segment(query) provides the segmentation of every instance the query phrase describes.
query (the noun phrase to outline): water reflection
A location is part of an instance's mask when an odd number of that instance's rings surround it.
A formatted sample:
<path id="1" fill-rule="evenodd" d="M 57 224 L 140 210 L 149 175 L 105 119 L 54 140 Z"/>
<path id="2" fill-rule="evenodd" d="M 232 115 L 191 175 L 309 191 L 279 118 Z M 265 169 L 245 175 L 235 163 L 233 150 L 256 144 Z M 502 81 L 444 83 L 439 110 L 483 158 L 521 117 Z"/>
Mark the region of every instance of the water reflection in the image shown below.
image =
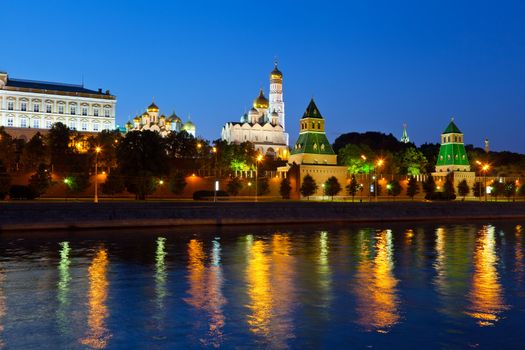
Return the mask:
<path id="1" fill-rule="evenodd" d="M 269 257 L 265 254 L 266 244 L 261 240 L 247 240 L 249 250 L 248 261 L 246 271 L 247 291 L 250 301 L 248 306 L 251 311 L 248 317 L 248 324 L 252 332 L 266 337 L 270 335 L 270 322 L 272 303 L 272 296 L 270 286 L 270 274 Z"/>
<path id="2" fill-rule="evenodd" d="M 474 256 L 474 274 L 472 280 L 472 288 L 469 295 L 470 303 L 467 314 L 476 319 L 479 326 L 493 326 L 499 319 L 499 315 L 507 308 L 504 303 L 502 286 L 500 285 L 497 269 L 498 258 L 496 254 L 495 241 L 495 230 L 494 226 L 485 226 L 478 234 Z"/>
<path id="3" fill-rule="evenodd" d="M 4 348 L 6 345 L 4 339 L 4 319 L 7 313 L 6 297 L 5 295 L 4 286 L 6 282 L 6 277 L 5 272 L 3 266 L 3 264 L 0 264 L 0 349 Z"/>
<path id="4" fill-rule="evenodd" d="M 516 279 L 520 287 L 523 281 L 523 277 L 525 269 L 524 262 L 524 258 L 523 245 L 522 238 L 523 240 L 522 233 L 523 227 L 520 225 L 516 225 L 515 228 L 515 267 L 514 271 L 516 274 Z"/>
<path id="5" fill-rule="evenodd" d="M 370 248 L 370 243 L 369 231 L 363 230 L 359 233 L 359 260 L 356 273 L 355 292 L 357 299 L 357 308 L 358 316 L 357 323 L 361 325 L 365 330 L 384 333 L 388 332 L 391 327 L 398 323 L 400 318 L 399 311 L 399 302 L 396 287 L 399 281 L 393 276 L 392 235 L 391 230 L 380 231 L 375 234 L 373 248 Z"/>
<path id="6" fill-rule="evenodd" d="M 106 304 L 108 292 L 107 268 L 109 261 L 106 249 L 100 248 L 96 253 L 88 270 L 89 280 L 88 307 L 89 307 L 88 316 L 88 323 L 89 331 L 86 337 L 81 340 L 81 343 L 95 349 L 101 349 L 107 346 L 111 335 L 106 325 L 106 320 L 108 316 L 108 309 Z"/>
<path id="7" fill-rule="evenodd" d="M 189 262 L 188 264 L 190 289 L 187 293 L 191 296 L 185 300 L 196 309 L 204 311 L 207 315 L 207 325 L 208 329 L 205 337 L 199 339 L 200 343 L 204 345 L 210 345 L 214 347 L 219 347 L 223 341 L 223 331 L 225 320 L 222 309 L 226 301 L 222 291 L 223 279 L 220 252 L 221 254 L 221 247 L 218 240 L 214 240 L 211 253 L 211 265 L 207 270 L 205 263 L 206 257 L 202 241 L 191 239 L 188 245 L 188 252 Z"/>
<path id="8" fill-rule="evenodd" d="M 59 280 L 57 286 L 57 298 L 58 302 L 57 319 L 59 331 L 62 333 L 68 333 L 70 321 L 67 316 L 67 310 L 70 303 L 69 296 L 70 282 L 71 278 L 69 269 L 71 264 L 70 257 L 70 250 L 69 242 L 65 241 L 60 243 L 60 259 L 58 267 Z"/>
<path id="9" fill-rule="evenodd" d="M 329 250 L 328 231 L 321 231 L 319 235 L 319 252 L 317 264 L 318 281 L 320 289 L 320 295 L 322 299 L 322 303 L 323 308 L 328 308 L 331 298 L 331 268 L 329 262 Z"/>
<path id="10" fill-rule="evenodd" d="M 156 321 L 158 330 L 162 330 L 164 328 L 163 324 L 164 314 L 164 301 L 167 295 L 167 286 L 166 288 L 167 280 L 166 255 L 167 255 L 165 244 L 166 244 L 166 238 L 162 237 L 158 237 L 156 241 L 155 262 L 155 302 L 157 310 L 154 317 Z"/>

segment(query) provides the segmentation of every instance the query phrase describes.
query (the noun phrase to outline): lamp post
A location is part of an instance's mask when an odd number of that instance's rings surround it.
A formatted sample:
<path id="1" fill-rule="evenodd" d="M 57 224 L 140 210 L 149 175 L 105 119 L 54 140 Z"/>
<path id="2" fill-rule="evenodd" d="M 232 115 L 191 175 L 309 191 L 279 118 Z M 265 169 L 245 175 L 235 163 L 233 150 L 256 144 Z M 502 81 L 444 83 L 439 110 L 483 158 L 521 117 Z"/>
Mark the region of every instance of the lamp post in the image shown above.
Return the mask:
<path id="1" fill-rule="evenodd" d="M 215 180 L 214 183 L 214 202 L 218 201 L 217 200 L 217 185 L 216 187 L 217 179 L 217 147 L 213 147 L 212 150 L 215 156 L 214 173 Z"/>
<path id="2" fill-rule="evenodd" d="M 97 146 L 95 149 L 95 188 L 94 199 L 94 203 L 98 203 L 98 155 L 101 151 L 101 148 Z"/>
<path id="3" fill-rule="evenodd" d="M 376 203 L 378 199 L 378 194 L 377 196 L 378 190 L 378 180 L 377 175 L 376 168 L 381 168 L 384 163 L 384 160 L 380 158 L 376 162 L 376 167 L 374 167 L 375 177 L 375 186 L 374 190 L 375 194 L 375 199 Z"/>
<path id="4" fill-rule="evenodd" d="M 487 183 L 486 178 L 487 172 L 490 168 L 490 165 L 487 163 L 483 163 L 479 161 L 476 161 L 476 162 L 481 168 L 482 174 L 483 172 L 484 182 L 484 192 L 485 202 L 487 202 Z M 481 195 L 480 198 L 481 200 Z"/>
<path id="5" fill-rule="evenodd" d="M 259 201 L 258 200 L 258 165 L 261 160 L 262 160 L 263 157 L 260 153 L 256 158 L 256 170 L 255 187 L 255 202 Z"/>

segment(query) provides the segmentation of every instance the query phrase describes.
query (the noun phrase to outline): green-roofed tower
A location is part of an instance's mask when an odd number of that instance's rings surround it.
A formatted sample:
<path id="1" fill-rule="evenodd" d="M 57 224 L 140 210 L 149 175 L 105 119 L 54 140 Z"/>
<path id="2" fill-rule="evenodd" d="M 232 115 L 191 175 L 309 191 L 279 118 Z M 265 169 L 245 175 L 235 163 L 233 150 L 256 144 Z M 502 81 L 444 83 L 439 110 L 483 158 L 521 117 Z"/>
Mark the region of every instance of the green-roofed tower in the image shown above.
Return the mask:
<path id="1" fill-rule="evenodd" d="M 337 157 L 330 144 L 326 136 L 325 129 L 325 121 L 312 98 L 300 121 L 300 133 L 297 141 L 291 150 L 290 163 L 303 164 L 314 164 L 337 165 Z"/>
<path id="2" fill-rule="evenodd" d="M 470 171 L 470 165 L 467 153 L 464 146 L 463 134 L 454 122 L 453 118 L 441 136 L 441 144 L 436 167 L 436 172 Z"/>

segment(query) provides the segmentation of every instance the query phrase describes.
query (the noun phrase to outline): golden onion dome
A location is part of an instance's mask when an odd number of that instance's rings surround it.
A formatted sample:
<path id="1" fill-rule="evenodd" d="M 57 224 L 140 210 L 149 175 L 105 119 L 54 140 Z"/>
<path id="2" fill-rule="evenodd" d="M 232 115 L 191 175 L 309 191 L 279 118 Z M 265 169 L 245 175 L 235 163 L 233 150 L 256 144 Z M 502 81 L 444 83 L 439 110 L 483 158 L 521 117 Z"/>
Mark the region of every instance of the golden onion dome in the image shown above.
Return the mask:
<path id="1" fill-rule="evenodd" d="M 140 122 L 140 118 L 138 116 L 133 119 L 135 123 L 136 122 Z"/>
<path id="2" fill-rule="evenodd" d="M 127 126 L 131 127 L 132 125 L 131 121 L 127 121 L 126 126 Z"/>
<path id="3" fill-rule="evenodd" d="M 273 70 L 271 71 L 270 76 L 271 79 L 282 79 L 283 76 L 281 71 L 278 69 L 277 64 L 276 62 Z"/>
<path id="4" fill-rule="evenodd" d="M 253 103 L 253 107 L 257 109 L 265 109 L 269 108 L 269 102 L 267 98 L 265 97 L 262 89 L 260 89 L 260 91 L 259 96 L 255 99 Z"/>
<path id="5" fill-rule="evenodd" d="M 158 112 L 159 110 L 158 106 L 153 102 L 149 105 L 151 106 L 148 106 L 147 111 L 150 112 Z"/>
<path id="6" fill-rule="evenodd" d="M 167 118 L 163 115 L 162 114 L 159 118 L 163 120 L 164 120 Z"/>

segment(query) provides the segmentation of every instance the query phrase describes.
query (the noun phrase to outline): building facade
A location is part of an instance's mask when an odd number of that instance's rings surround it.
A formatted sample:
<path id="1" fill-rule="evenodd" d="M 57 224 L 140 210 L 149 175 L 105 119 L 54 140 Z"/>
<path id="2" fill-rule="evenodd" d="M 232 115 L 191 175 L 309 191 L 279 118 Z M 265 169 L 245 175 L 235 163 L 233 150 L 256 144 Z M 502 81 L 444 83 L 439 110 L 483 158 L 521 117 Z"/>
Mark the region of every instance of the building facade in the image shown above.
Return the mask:
<path id="1" fill-rule="evenodd" d="M 163 137 L 167 136 L 170 132 L 176 132 L 185 131 L 194 137 L 196 136 L 196 125 L 189 120 L 183 123 L 181 118 L 177 116 L 174 111 L 168 118 L 162 114 L 159 115 L 159 108 L 153 101 L 143 114 L 134 118 L 132 123 L 130 120 L 126 124 L 126 132 L 133 131 L 151 130 L 159 133 Z"/>
<path id="2" fill-rule="evenodd" d="M 3 126 L 19 135 L 24 135 L 25 130 L 29 136 L 39 131 L 44 133 L 55 123 L 60 122 L 72 129 L 82 132 L 99 132 L 103 130 L 115 130 L 116 97 L 110 94 L 109 90 L 103 92 L 101 88 L 97 91 L 87 89 L 80 85 L 13 79 L 5 72 L 0 72 L 0 126 Z"/>
<path id="3" fill-rule="evenodd" d="M 234 143 L 238 144 L 248 141 L 254 144 L 255 149 L 262 154 L 277 158 L 288 159 L 288 135 L 285 131 L 285 108 L 283 96 L 283 74 L 278 68 L 276 63 L 274 68 L 270 74 L 270 88 L 269 99 L 266 98 L 262 89 L 253 102 L 251 109 L 241 117 L 239 122 L 229 122 L 224 125 L 221 132 L 221 139 L 230 143 Z"/>
<path id="4" fill-rule="evenodd" d="M 325 127 L 325 121 L 312 98 L 305 112 L 300 120 L 300 133 L 298 138 L 290 153 L 287 166 L 278 168 L 278 173 L 280 177 L 289 177 L 292 184 L 295 189 L 295 196 L 299 197 L 299 190 L 305 176 L 309 175 L 314 179 L 318 186 L 317 192 L 313 195 L 319 196 L 323 196 L 324 187 L 322 186 L 330 177 L 335 176 L 343 189 L 345 188 L 347 180 L 347 166 L 337 166 L 337 156 L 326 136 Z"/>

